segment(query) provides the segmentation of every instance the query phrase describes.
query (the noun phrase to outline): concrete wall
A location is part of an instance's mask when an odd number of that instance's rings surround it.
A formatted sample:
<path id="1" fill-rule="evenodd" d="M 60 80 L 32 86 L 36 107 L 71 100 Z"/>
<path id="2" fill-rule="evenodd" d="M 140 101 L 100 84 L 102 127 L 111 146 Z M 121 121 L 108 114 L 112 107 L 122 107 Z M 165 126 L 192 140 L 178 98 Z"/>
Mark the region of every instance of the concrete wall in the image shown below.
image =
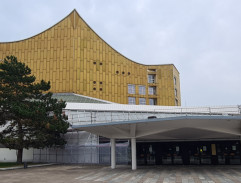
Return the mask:
<path id="1" fill-rule="evenodd" d="M 0 148 L 0 162 L 16 162 L 17 160 L 17 151 L 15 150 L 10 150 L 7 148 Z M 29 150 L 24 149 L 23 156 L 23 161 L 32 162 L 33 160 L 33 149 L 29 149 Z"/>

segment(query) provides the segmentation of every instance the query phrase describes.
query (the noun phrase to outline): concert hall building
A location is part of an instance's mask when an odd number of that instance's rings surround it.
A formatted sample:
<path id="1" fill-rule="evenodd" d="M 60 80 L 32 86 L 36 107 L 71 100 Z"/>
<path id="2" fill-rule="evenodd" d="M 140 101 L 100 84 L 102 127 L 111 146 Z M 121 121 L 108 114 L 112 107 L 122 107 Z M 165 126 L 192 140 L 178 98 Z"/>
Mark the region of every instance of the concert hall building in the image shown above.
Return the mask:
<path id="1" fill-rule="evenodd" d="M 90 27 L 79 15 L 75 9 L 65 18 L 45 31 L 27 39 L 11 42 L 0 42 L 0 60 L 9 55 L 13 55 L 30 67 L 38 82 L 43 79 L 51 82 L 51 90 L 57 99 L 66 101 L 67 105 L 65 111 L 71 126 L 65 137 L 67 141 L 65 148 L 37 149 L 31 149 L 25 152 L 26 161 L 43 162 L 111 164 L 112 169 L 118 164 L 131 164 L 133 171 L 140 165 L 163 165 L 190 164 L 194 165 L 221 164 L 240 164 L 241 150 L 240 144 L 241 134 L 241 106 L 189 107 L 181 107 L 181 100 L 179 72 L 173 64 L 150 65 L 141 64 L 127 58 L 114 49 L 95 33 Z M 15 161 L 15 152 L 7 149 L 0 145 L 0 161 Z"/>

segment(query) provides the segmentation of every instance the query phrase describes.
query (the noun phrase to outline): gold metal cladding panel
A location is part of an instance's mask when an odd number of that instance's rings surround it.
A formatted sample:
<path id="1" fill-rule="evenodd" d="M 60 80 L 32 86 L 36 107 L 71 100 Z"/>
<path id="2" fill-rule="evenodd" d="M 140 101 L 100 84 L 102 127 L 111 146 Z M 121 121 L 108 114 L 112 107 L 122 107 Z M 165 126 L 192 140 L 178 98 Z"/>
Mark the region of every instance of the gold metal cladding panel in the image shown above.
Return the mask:
<path id="1" fill-rule="evenodd" d="M 179 73 L 175 67 L 173 69 L 173 74 L 176 79 L 176 83 L 174 87 L 175 88 L 177 89 L 177 94 L 176 98 L 178 101 L 178 105 L 181 105 L 181 95 L 180 84 L 180 80 Z"/>
<path id="2" fill-rule="evenodd" d="M 181 105 L 179 74 L 174 65 L 145 65 L 139 64 L 128 59 L 113 49 L 96 34 L 82 19 L 75 10 L 71 14 L 55 25 L 47 30 L 33 37 L 21 41 L 6 43 L 0 43 L 0 59 L 4 58 L 8 55 L 13 55 L 17 56 L 19 60 L 25 62 L 32 70 L 38 81 L 42 79 L 51 81 L 51 92 L 72 92 L 102 99 L 120 103 L 128 103 L 128 96 L 133 96 L 128 94 L 128 84 L 132 84 L 136 85 L 136 94 L 135 94 L 137 105 L 139 102 L 139 97 L 146 98 L 147 104 L 149 103 L 149 98 L 157 98 L 157 105 L 175 105 L 175 98 Z M 155 69 L 156 79 L 157 95 L 151 97 L 148 93 L 148 86 L 152 86 L 148 82 L 148 69 Z M 143 84 L 146 88 L 146 95 L 138 95 L 138 86 Z M 176 77 L 176 85 L 174 85 L 174 77 Z M 177 90 L 177 96 L 175 96 L 175 87 Z"/>

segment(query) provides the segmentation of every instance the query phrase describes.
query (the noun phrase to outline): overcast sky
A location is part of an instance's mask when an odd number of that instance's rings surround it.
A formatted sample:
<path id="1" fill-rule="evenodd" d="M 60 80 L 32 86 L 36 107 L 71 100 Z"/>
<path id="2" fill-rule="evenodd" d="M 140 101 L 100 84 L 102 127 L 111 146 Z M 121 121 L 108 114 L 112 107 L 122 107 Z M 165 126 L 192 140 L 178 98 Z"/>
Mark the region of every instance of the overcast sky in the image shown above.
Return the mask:
<path id="1" fill-rule="evenodd" d="M 96 33 L 115 49 L 127 57 L 137 62 L 144 64 L 165 64 L 174 63 L 180 73 L 182 104 L 183 106 L 234 105 L 241 104 L 241 0 L 118 0 L 41 0 L 37 1 L 31 0 L 1 0 L 0 9 L 0 42 L 10 41 L 14 41 L 30 37 L 43 31 L 56 23 L 65 17 L 75 8 L 80 15 L 90 26 Z"/>

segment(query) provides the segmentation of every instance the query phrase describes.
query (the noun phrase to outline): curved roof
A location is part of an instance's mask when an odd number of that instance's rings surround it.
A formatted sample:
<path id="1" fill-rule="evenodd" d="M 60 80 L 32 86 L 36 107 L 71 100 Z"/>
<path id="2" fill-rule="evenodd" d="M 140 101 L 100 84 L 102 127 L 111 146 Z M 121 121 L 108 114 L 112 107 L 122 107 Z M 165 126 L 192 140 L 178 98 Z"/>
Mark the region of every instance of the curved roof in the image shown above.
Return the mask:
<path id="1" fill-rule="evenodd" d="M 0 44 L 11 43 L 20 42 L 26 40 L 31 39 L 42 34 L 43 33 L 53 28 L 64 20 L 69 17 L 73 14 L 77 14 L 77 15 L 87 26 L 91 31 L 95 34 L 104 42 L 116 52 L 128 60 L 137 64 L 143 65 L 146 66 L 155 66 L 155 65 L 148 65 L 140 63 L 139 63 L 128 58 L 115 49 L 111 46 L 95 32 L 84 20 L 79 14 L 76 10 L 75 8 L 71 13 L 61 20 L 52 26 L 45 30 L 35 35 L 28 38 L 23 39 L 21 40 L 6 42 L 0 42 Z M 178 72 L 179 72 L 175 66 L 174 64 L 156 64 L 157 67 L 159 65 L 173 65 Z"/>

